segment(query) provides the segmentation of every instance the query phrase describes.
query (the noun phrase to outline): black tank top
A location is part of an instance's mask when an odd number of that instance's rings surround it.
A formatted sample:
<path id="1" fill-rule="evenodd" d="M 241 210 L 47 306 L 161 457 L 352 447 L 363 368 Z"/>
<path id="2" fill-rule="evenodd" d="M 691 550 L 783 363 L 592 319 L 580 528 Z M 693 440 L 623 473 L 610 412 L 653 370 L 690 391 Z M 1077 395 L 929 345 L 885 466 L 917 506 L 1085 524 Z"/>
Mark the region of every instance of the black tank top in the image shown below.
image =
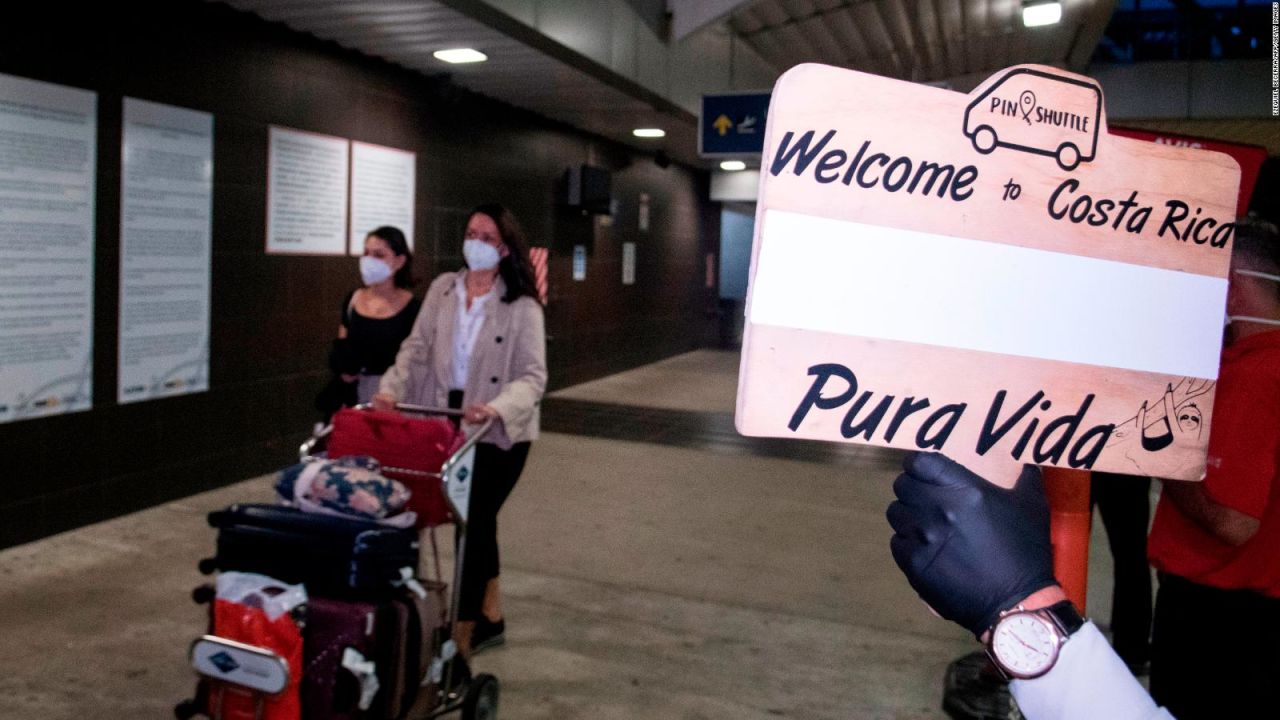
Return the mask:
<path id="1" fill-rule="evenodd" d="M 342 325 L 347 328 L 348 346 L 350 353 L 351 370 L 360 374 L 375 375 L 383 374 L 395 361 L 400 345 L 409 334 L 420 310 L 421 299 L 413 297 L 400 312 L 390 318 L 372 318 L 361 315 L 355 308 L 352 302 L 355 290 L 346 297 L 342 310 Z"/>

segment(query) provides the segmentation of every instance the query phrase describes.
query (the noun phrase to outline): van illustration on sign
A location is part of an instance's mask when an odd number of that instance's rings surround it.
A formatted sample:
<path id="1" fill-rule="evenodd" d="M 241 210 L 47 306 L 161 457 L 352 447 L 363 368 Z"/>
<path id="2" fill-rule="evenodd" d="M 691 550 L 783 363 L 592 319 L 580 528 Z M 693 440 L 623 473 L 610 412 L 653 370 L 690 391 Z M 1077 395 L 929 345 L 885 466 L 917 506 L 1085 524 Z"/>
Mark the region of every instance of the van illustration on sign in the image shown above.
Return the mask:
<path id="1" fill-rule="evenodd" d="M 1095 158 L 1101 121 L 1102 101 L 1101 88 L 1095 82 L 1017 67 L 989 86 L 967 106 L 964 119 L 964 132 L 978 152 L 988 154 L 1001 147 L 1053 157 L 1064 171 L 1068 171 Z"/>

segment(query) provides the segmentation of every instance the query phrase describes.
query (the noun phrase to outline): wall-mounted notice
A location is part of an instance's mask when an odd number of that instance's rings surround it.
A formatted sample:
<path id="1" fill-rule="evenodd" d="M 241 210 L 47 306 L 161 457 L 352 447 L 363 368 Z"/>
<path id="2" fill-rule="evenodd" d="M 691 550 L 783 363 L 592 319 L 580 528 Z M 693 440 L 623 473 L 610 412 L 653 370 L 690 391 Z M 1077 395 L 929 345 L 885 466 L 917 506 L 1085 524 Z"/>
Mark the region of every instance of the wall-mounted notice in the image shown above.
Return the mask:
<path id="1" fill-rule="evenodd" d="M 270 132 L 266 252 L 270 253 L 293 254 L 345 254 L 347 241 L 347 201 L 349 166 L 349 140 L 272 126 Z"/>
<path id="2" fill-rule="evenodd" d="M 213 115 L 125 97 L 122 151 L 120 302 L 117 400 L 122 403 L 204 391 L 208 389 L 213 155 Z"/>
<path id="3" fill-rule="evenodd" d="M 586 277 L 586 249 L 584 245 L 575 245 L 574 247 L 572 264 L 573 280 L 578 281 L 583 281 Z"/>
<path id="4" fill-rule="evenodd" d="M 353 256 L 363 254 L 365 236 L 375 228 L 386 225 L 397 227 L 404 233 L 412 251 L 414 239 L 414 228 L 416 153 L 359 142 L 351 142 L 351 227 L 349 251 Z"/>
<path id="5" fill-rule="evenodd" d="M 1101 87 L 1089 78 L 1038 65 L 1001 70 L 968 95 L 820 65 L 801 65 L 782 75 L 773 93 L 764 152 L 736 421 L 743 434 L 845 441 L 945 453 L 994 481 L 1012 481 L 1022 462 L 1198 481 L 1203 475 L 1222 335 L 1226 287 L 1240 170 L 1228 155 L 1138 141 L 1107 134 Z"/>
<path id="6" fill-rule="evenodd" d="M 0 422 L 88 409 L 92 403 L 92 350 L 95 168 L 96 148 L 96 93 L 9 76 L 0 74 Z"/>
<path id="7" fill-rule="evenodd" d="M 633 285 L 635 282 L 636 260 L 636 243 L 632 242 L 624 242 L 622 246 L 623 255 L 622 258 L 622 285 Z"/>

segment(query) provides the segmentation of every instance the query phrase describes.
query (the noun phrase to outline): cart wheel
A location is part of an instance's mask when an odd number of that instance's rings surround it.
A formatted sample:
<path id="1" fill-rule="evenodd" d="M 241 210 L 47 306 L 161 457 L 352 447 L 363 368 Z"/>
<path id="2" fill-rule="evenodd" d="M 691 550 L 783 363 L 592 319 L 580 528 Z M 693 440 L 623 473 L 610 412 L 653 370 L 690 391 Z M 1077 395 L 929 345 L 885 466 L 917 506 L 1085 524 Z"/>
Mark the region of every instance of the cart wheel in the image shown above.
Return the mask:
<path id="1" fill-rule="evenodd" d="M 192 600 L 197 604 L 206 604 L 212 602 L 216 596 L 216 590 L 213 585 L 204 584 L 194 588 L 191 594 Z"/>
<path id="2" fill-rule="evenodd" d="M 490 674 L 484 673 L 476 676 L 469 687 L 462 709 L 461 720 L 496 720 L 497 716 L 500 689 L 498 679 Z"/>
<path id="3" fill-rule="evenodd" d="M 189 720 L 197 715 L 201 713 L 201 709 L 194 700 L 188 699 L 177 704 L 174 708 L 173 714 L 177 720 Z"/>
<path id="4" fill-rule="evenodd" d="M 209 575 L 215 572 L 218 568 L 217 559 L 212 557 L 201 559 L 197 565 L 198 571 L 202 574 Z"/>

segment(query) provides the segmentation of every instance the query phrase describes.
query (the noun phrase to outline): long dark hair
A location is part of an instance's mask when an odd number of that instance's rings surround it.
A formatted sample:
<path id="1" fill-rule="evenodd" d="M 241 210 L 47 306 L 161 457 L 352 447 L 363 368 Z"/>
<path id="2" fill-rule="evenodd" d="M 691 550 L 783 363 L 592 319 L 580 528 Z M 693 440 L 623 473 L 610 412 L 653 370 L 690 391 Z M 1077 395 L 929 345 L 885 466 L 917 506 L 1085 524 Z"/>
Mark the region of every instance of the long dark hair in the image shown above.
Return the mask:
<path id="1" fill-rule="evenodd" d="M 405 261 L 401 268 L 395 273 L 393 280 L 396 288 L 411 288 L 416 282 L 412 272 L 412 255 L 405 236 L 401 230 L 392 226 L 382 226 L 368 233 L 369 236 L 377 237 L 385 242 L 394 255 L 404 257 Z"/>
<path id="2" fill-rule="evenodd" d="M 498 271 L 506 286 L 506 293 L 501 300 L 510 304 L 522 296 L 528 296 L 539 302 L 529 251 L 529 244 L 522 228 L 512 212 L 503 205 L 496 203 L 487 203 L 476 206 L 468 217 L 478 214 L 482 214 L 492 219 L 498 228 L 503 243 L 507 246 L 508 254 L 499 261 Z"/>

